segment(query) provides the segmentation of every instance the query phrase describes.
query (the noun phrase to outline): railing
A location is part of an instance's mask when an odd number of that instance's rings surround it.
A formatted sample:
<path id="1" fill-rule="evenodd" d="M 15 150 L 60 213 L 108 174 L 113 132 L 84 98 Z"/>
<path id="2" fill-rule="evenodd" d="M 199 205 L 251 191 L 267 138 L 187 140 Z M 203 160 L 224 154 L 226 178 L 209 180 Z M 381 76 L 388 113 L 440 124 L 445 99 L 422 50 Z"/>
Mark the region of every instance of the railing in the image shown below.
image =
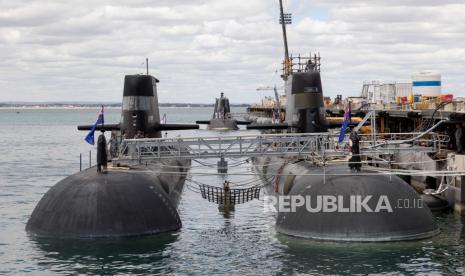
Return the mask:
<path id="1" fill-rule="evenodd" d="M 338 145 L 337 140 L 339 135 L 334 133 L 292 133 L 288 134 L 270 134 L 254 135 L 207 137 L 188 137 L 141 139 L 125 139 L 122 143 L 117 161 L 130 160 L 171 159 L 195 159 L 210 158 L 268 156 L 290 156 L 302 158 L 310 156 L 330 157 L 347 155 L 347 141 Z M 421 136 L 422 133 L 384 133 L 376 135 L 374 141 L 372 134 L 360 135 L 360 147 L 363 153 L 380 153 L 391 154 L 402 151 L 433 152 L 440 151 L 439 143 L 447 140 L 448 136 L 431 133 Z M 345 141 L 349 140 L 347 135 Z"/>
<path id="2" fill-rule="evenodd" d="M 439 100 L 423 100 L 423 101 L 412 103 L 369 103 L 365 107 L 365 109 L 375 108 L 376 110 L 383 111 L 417 111 L 434 110 L 446 112 L 450 112 L 465 113 L 465 102 L 461 101 L 455 101 L 445 104 L 447 102 L 442 102 Z M 338 109 L 343 110 L 344 108 L 343 106 Z M 444 106 L 440 106 L 441 103 Z"/>
<path id="3" fill-rule="evenodd" d="M 319 53 L 317 54 L 313 54 L 312 56 L 311 52 L 309 56 L 299 56 L 301 55 L 295 56 L 290 56 L 288 61 L 283 61 L 282 66 L 283 64 L 282 70 L 283 74 L 288 74 L 301 72 L 305 72 L 309 70 L 312 71 L 317 71 L 319 72 L 321 68 L 321 58 Z"/>
<path id="4" fill-rule="evenodd" d="M 79 171 L 82 171 L 83 169 L 83 153 L 80 153 L 79 156 Z M 92 166 L 92 151 L 91 149 L 88 153 L 88 165 L 90 169 Z"/>

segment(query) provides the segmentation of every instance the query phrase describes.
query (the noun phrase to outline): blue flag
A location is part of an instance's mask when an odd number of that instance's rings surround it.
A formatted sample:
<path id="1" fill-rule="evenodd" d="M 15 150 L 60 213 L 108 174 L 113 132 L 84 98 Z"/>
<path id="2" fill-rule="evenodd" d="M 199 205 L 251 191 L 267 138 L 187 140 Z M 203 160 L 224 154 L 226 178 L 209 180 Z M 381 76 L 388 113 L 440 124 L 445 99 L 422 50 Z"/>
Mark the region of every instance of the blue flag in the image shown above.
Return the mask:
<path id="1" fill-rule="evenodd" d="M 90 144 L 93 145 L 95 144 L 94 139 L 94 134 L 97 127 L 97 125 L 101 124 L 103 128 L 104 122 L 104 110 L 103 105 L 100 113 L 96 122 L 85 138 L 85 141 Z"/>
<path id="2" fill-rule="evenodd" d="M 347 100 L 345 109 L 344 120 L 342 124 L 341 129 L 339 136 L 338 143 L 339 145 L 344 139 L 345 135 L 345 131 L 349 123 L 350 119 L 350 104 L 349 100 Z"/>

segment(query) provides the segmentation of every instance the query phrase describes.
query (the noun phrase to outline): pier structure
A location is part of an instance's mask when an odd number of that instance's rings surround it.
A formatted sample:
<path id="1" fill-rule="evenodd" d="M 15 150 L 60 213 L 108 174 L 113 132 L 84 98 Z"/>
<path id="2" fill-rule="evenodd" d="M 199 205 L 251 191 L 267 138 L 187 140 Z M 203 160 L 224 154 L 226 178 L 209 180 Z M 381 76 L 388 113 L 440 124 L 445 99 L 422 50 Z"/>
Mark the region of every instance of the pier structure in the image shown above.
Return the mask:
<path id="1" fill-rule="evenodd" d="M 377 127 L 376 131 L 380 133 L 387 132 L 414 132 L 421 131 L 439 122 L 444 121 L 435 131 L 448 137 L 447 142 L 440 144 L 441 151 L 430 153 L 421 152 L 397 153 L 393 159 L 398 163 L 396 167 L 417 172 L 425 172 L 422 174 L 412 174 L 404 179 L 420 193 L 427 192 L 431 190 L 438 191 L 435 196 L 444 200 L 459 214 L 465 215 L 465 187 L 460 183 L 465 183 L 464 174 L 458 173 L 444 177 L 444 172 L 465 172 L 465 156 L 456 145 L 465 142 L 465 100 L 444 101 L 438 98 L 426 101 L 409 104 L 369 104 L 351 109 L 352 118 L 363 117 L 370 110 L 374 110 Z M 336 117 L 343 112 L 341 108 L 327 108 L 327 117 Z M 462 138 L 457 142 L 457 135 L 461 132 Z"/>

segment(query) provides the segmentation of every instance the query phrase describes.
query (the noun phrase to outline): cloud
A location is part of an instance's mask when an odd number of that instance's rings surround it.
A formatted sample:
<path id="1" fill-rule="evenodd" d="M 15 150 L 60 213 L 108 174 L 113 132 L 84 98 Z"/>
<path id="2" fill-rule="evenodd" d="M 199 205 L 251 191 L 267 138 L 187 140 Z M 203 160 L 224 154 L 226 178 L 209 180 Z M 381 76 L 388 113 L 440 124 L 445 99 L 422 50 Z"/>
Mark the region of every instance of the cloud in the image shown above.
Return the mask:
<path id="1" fill-rule="evenodd" d="M 230 96 L 232 102 L 254 102 L 264 95 L 255 91 L 257 86 L 279 84 L 279 71 L 283 53 L 281 28 L 277 23 L 279 16 L 278 1 L 260 0 L 238 2 L 227 0 L 158 1 L 140 0 L 127 1 L 123 0 L 13 1 L 0 0 L 0 101 L 22 100 L 67 100 L 120 101 L 124 74 L 144 73 L 144 57 L 150 57 L 150 72 L 162 81 L 159 85 L 160 102 L 211 102 L 221 90 Z M 440 1 L 426 0 L 355 0 L 351 1 L 333 0 L 290 0 L 285 2 L 286 10 L 293 13 L 293 25 L 288 26 L 290 50 L 294 53 L 320 52 L 322 56 L 322 75 L 325 94 L 331 96 L 342 93 L 346 96 L 359 94 L 364 80 L 408 80 L 413 72 L 425 69 L 440 70 L 444 76 L 444 90 L 463 95 L 465 89 L 462 76 L 465 66 L 465 22 L 461 19 L 465 13 L 465 2 L 449 0 Z"/>

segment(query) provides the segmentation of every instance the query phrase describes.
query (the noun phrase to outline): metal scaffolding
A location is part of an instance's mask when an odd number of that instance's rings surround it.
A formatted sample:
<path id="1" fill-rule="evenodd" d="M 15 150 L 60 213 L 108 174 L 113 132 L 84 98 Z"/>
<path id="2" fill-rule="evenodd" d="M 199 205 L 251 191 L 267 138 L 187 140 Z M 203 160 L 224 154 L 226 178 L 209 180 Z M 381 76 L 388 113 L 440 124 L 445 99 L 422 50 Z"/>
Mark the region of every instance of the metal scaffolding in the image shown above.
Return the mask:
<path id="1" fill-rule="evenodd" d="M 338 133 L 289 133 L 287 134 L 273 134 L 206 137 L 184 137 L 140 139 L 126 139 L 122 141 L 118 158 L 116 160 L 120 162 L 126 160 L 137 160 L 141 161 L 163 159 L 192 159 L 249 157 L 264 156 L 284 156 L 301 158 L 316 157 L 327 158 L 347 156 L 348 150 L 345 142 L 338 144 Z M 431 133 L 426 134 L 420 133 L 381 133 L 373 136 L 373 134 L 361 135 L 360 147 L 363 154 L 391 154 L 408 151 L 421 152 L 436 152 L 440 151 L 439 143 L 443 142 L 446 138 L 442 135 Z"/>

